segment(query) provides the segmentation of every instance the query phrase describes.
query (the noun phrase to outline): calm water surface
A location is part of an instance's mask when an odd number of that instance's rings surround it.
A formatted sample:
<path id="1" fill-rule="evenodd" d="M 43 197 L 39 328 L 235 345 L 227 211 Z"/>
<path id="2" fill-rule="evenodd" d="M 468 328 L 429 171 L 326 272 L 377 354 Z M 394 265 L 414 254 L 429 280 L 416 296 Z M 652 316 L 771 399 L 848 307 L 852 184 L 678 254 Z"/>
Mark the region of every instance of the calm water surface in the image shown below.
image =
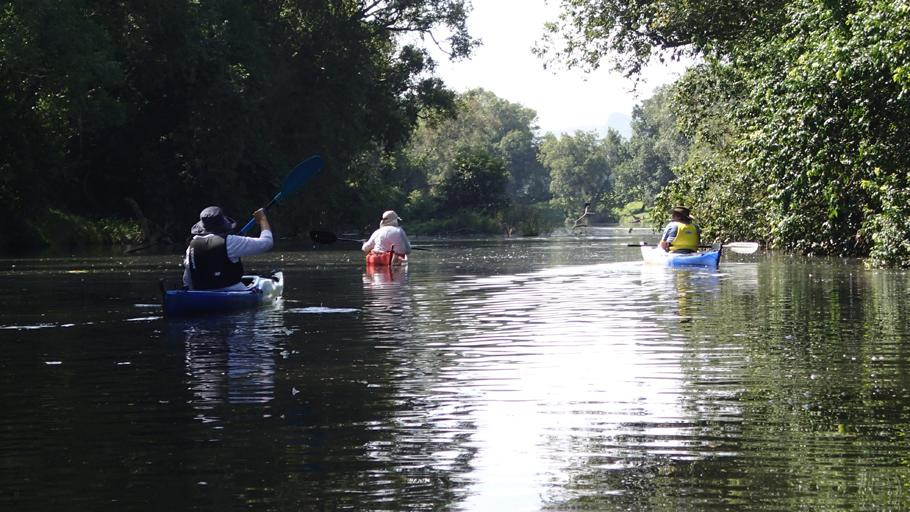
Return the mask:
<path id="1" fill-rule="evenodd" d="M 205 319 L 162 319 L 157 286 L 159 277 L 179 278 L 181 255 L 0 260 L 0 510 L 337 510 L 900 510 L 910 506 L 910 274 L 865 271 L 859 261 L 803 259 L 769 254 L 725 256 L 719 271 L 648 268 L 626 243 L 651 234 L 592 228 L 587 236 L 539 239 L 426 241 L 431 250 L 415 253 L 407 272 L 365 274 L 357 248 L 320 250 L 280 243 L 277 251 L 245 262 L 249 271 L 285 270 L 285 299 L 277 308 Z"/>

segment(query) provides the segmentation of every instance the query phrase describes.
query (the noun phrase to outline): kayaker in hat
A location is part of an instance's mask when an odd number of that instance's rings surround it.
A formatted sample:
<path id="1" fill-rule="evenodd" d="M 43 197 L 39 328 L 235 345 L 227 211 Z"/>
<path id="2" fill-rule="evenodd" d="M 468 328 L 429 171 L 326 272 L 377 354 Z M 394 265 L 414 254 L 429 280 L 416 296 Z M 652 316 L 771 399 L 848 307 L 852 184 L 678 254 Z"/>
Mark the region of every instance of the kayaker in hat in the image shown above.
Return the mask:
<path id="1" fill-rule="evenodd" d="M 273 238 L 270 226 L 264 210 L 260 209 L 253 213 L 254 219 L 259 223 L 260 231 L 259 237 L 250 237 L 230 234 L 236 227 L 236 223 L 224 214 L 219 206 L 210 206 L 201 211 L 199 221 L 191 227 L 192 239 L 187 249 L 184 264 L 183 282 L 189 289 L 204 290 L 246 290 L 241 280 L 244 272 L 241 257 L 264 253 L 273 247 Z"/>
<path id="2" fill-rule="evenodd" d="M 403 263 L 407 260 L 407 256 L 411 251 L 411 246 L 408 238 L 404 230 L 400 225 L 401 218 L 392 209 L 383 213 L 378 229 L 374 231 L 370 237 L 362 246 L 362 250 L 366 256 L 368 265 L 390 265 Z"/>
<path id="3" fill-rule="evenodd" d="M 690 253 L 697 252 L 700 244 L 700 229 L 694 222 L 691 217 L 689 208 L 682 206 L 675 206 L 671 212 L 671 221 L 666 227 L 662 235 L 659 247 L 665 251 L 677 253 Z"/>

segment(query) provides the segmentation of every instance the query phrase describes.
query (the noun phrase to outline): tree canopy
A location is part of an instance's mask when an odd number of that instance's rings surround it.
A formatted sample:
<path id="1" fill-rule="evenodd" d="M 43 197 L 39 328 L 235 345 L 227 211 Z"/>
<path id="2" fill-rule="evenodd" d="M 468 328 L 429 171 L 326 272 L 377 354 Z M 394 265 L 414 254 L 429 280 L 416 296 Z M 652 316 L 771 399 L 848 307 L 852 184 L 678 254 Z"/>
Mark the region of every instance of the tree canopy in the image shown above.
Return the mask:
<path id="1" fill-rule="evenodd" d="M 512 200 L 523 203 L 545 200 L 547 196 L 548 175 L 537 159 L 536 112 L 521 105 L 507 101 L 486 90 L 474 89 L 459 95 L 451 115 L 447 112 L 443 115 L 429 116 L 420 122 L 406 150 L 407 157 L 417 165 L 425 169 L 428 183 L 434 187 L 440 185 L 452 173 L 457 154 L 468 148 L 487 152 L 507 162 L 508 180 L 506 190 Z"/>
<path id="2" fill-rule="evenodd" d="M 594 66 L 605 57 L 632 74 L 656 54 L 695 54 L 703 61 L 676 86 L 674 108 L 694 145 L 685 165 L 678 169 L 679 178 L 663 192 L 659 205 L 685 200 L 694 206 L 711 236 L 751 236 L 767 241 L 771 246 L 813 254 L 870 255 L 869 264 L 910 267 L 908 176 L 910 109 L 910 3 L 906 0 L 777 0 L 770 2 L 636 2 L 564 0 L 561 22 L 551 26 L 549 54 L 570 64 Z"/>
<path id="3" fill-rule="evenodd" d="M 350 182 L 364 179 L 369 167 L 352 165 L 367 154 L 386 151 L 406 142 L 421 112 L 451 108 L 454 96 L 432 72 L 434 63 L 423 47 L 401 44 L 401 33 L 431 38 L 441 28 L 452 35 L 441 43 L 455 59 L 468 55 L 475 44 L 466 29 L 467 6 L 463 0 L 353 1 L 256 1 L 230 0 L 167 2 L 74 0 L 65 2 L 12 0 L 0 7 L 0 207 L 9 215 L 39 216 L 50 206 L 89 216 L 142 217 L 155 232 L 146 235 L 181 237 L 202 207 L 217 203 L 241 215 L 272 195 L 287 170 L 307 155 L 319 153 L 326 157 L 328 172 L 308 190 L 329 200 L 285 205 L 295 219 L 319 220 L 331 206 L 343 204 L 353 192 Z"/>
<path id="4" fill-rule="evenodd" d="M 614 173 L 624 160 L 626 155 L 621 136 L 615 130 L 610 130 L 605 138 L 600 139 L 595 133 L 580 131 L 571 136 L 565 135 L 558 138 L 548 134 L 541 146 L 540 161 L 550 170 L 551 176 L 550 189 L 556 203 L 568 214 L 576 210 L 583 203 L 611 204 L 615 178 Z"/>

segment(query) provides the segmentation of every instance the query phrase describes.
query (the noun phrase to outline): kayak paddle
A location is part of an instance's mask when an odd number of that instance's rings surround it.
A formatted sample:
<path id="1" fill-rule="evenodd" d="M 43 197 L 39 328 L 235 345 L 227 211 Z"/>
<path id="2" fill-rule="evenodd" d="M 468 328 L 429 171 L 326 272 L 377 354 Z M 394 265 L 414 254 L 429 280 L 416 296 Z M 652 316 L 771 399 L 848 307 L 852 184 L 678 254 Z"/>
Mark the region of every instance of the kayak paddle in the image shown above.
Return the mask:
<path id="1" fill-rule="evenodd" d="M 334 233 L 326 231 L 310 231 L 309 236 L 314 243 L 326 244 L 330 244 L 340 240 L 341 241 L 346 241 L 360 243 L 362 244 L 365 240 L 360 239 L 342 238 L 337 237 Z"/>
<path id="2" fill-rule="evenodd" d="M 326 231 L 319 231 L 315 230 L 309 232 L 309 236 L 314 243 L 325 244 L 330 244 L 339 241 L 344 241 L 360 243 L 361 244 L 367 240 L 361 239 L 355 239 L 339 237 L 334 233 Z M 411 246 L 411 250 L 428 251 L 431 249 Z"/>
<path id="3" fill-rule="evenodd" d="M 733 252 L 743 254 L 751 254 L 757 251 L 760 245 L 756 242 L 730 242 L 722 244 L 722 248 L 731 250 Z"/>
<path id="4" fill-rule="evenodd" d="M 757 251 L 759 247 L 758 242 L 730 242 L 721 244 L 722 249 L 728 249 L 733 252 L 743 254 L 751 254 Z M 625 245 L 631 247 L 648 246 L 657 247 L 657 244 L 652 244 L 644 242 L 638 243 L 630 243 Z M 714 248 L 710 245 L 701 245 L 700 248 Z"/>
<path id="5" fill-rule="evenodd" d="M 278 202 L 284 197 L 294 192 L 321 170 L 323 163 L 323 159 L 317 154 L 306 159 L 293 168 L 285 180 L 281 189 L 263 209 L 267 210 L 273 205 Z M 255 223 L 255 217 L 244 226 L 237 233 L 242 234 L 252 228 Z"/>

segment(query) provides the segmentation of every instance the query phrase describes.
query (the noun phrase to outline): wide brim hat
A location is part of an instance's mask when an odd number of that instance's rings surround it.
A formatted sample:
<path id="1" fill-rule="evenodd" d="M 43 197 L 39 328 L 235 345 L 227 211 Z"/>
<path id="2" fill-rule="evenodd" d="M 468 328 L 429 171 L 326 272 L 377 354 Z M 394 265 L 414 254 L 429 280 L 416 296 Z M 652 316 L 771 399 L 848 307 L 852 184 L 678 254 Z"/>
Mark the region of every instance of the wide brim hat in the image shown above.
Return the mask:
<path id="1" fill-rule="evenodd" d="M 380 226 L 386 226 L 393 225 L 397 226 L 402 219 L 398 216 L 396 212 L 392 210 L 388 210 L 383 213 L 380 223 Z"/>
<path id="2" fill-rule="evenodd" d="M 232 219 L 224 215 L 220 207 L 214 206 L 210 206 L 200 212 L 200 220 L 191 227 L 191 234 L 196 235 L 200 235 L 215 234 L 219 235 L 228 234 L 236 228 L 236 222 Z"/>
<path id="3" fill-rule="evenodd" d="M 689 208 L 684 206 L 674 206 L 671 211 L 672 214 L 677 214 L 687 219 L 691 217 Z"/>

